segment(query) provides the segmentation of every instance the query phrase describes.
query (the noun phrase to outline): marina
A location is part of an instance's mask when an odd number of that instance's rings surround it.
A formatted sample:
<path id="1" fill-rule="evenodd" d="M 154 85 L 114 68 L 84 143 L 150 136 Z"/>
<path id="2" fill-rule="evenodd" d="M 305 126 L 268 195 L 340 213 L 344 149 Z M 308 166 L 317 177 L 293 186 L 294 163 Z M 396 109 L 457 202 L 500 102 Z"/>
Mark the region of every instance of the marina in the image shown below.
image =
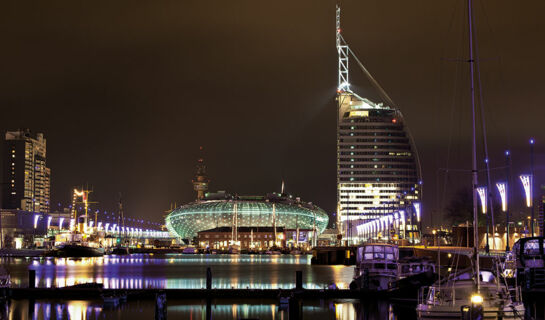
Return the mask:
<path id="1" fill-rule="evenodd" d="M 543 76 L 539 71 L 544 53 L 542 8 L 529 1 L 514 5 L 498 1 L 411 1 L 258 2 L 152 2 L 74 3 L 58 0 L 62 3 L 6 5 L 4 50 L 0 50 L 0 60 L 10 62 L 3 67 L 0 165 L 0 320 L 196 319 L 207 320 L 422 320 L 545 319 L 545 153 L 542 130 Z"/>

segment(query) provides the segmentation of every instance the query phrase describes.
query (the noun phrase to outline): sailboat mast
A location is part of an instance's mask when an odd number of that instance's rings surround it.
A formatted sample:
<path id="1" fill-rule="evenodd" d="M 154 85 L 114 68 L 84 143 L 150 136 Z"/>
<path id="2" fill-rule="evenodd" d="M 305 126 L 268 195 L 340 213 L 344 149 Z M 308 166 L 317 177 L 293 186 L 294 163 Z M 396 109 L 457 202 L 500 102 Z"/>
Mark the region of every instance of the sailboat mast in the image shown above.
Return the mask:
<path id="1" fill-rule="evenodd" d="M 232 227 L 232 232 L 231 241 L 231 245 L 234 245 L 235 239 L 235 228 L 236 222 L 235 224 L 236 214 L 236 202 L 233 202 L 233 210 Z"/>
<path id="2" fill-rule="evenodd" d="M 273 228 L 274 238 L 274 242 L 273 246 L 276 247 L 277 238 L 276 223 L 276 207 L 274 202 L 273 205 L 273 209 L 272 207 L 273 217 Z"/>
<path id="3" fill-rule="evenodd" d="M 237 244 L 238 240 L 238 206 L 236 202 L 235 203 L 235 240 L 234 238 L 235 244 Z"/>
<path id="4" fill-rule="evenodd" d="M 478 229 L 477 196 L 478 198 L 477 191 L 478 178 L 477 169 L 476 142 L 476 122 L 475 99 L 474 74 L 474 67 L 473 36 L 472 0 L 468 0 L 468 14 L 469 36 L 469 49 L 470 81 L 471 102 L 472 110 L 472 183 L 473 205 L 473 237 L 474 235 L 473 257 L 475 265 L 475 271 L 476 273 L 475 278 L 478 292 L 480 292 L 480 270 L 478 248 L 479 244 Z"/>

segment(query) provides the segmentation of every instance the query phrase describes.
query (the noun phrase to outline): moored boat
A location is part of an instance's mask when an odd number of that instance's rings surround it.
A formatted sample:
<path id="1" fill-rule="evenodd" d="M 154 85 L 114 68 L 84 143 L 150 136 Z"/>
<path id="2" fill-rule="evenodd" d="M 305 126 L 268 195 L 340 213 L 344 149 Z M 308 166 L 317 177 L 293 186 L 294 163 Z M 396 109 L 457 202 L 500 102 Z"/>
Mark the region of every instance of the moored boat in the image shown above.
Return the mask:
<path id="1" fill-rule="evenodd" d="M 126 255 L 130 254 L 129 249 L 128 247 L 119 246 L 117 247 L 112 248 L 110 254 L 117 255 Z"/>
<path id="2" fill-rule="evenodd" d="M 516 270 L 516 283 L 521 284 L 523 292 L 545 291 L 545 237 L 542 236 L 519 239 L 514 245 L 511 257 L 511 267 L 509 267 L 509 260 L 506 260 L 504 271 L 512 271 L 513 265 L 514 263 Z"/>
<path id="3" fill-rule="evenodd" d="M 466 314 L 471 313 L 473 308 L 480 308 L 483 319 L 524 319 L 524 315 L 525 311 L 523 303 L 519 301 L 519 294 L 513 298 L 504 284 L 499 283 L 500 280 L 495 277 L 493 272 L 486 270 L 480 270 L 480 282 L 478 290 L 475 285 L 474 272 L 472 268 L 453 274 L 447 278 L 437 282 L 419 297 L 419 303 L 417 307 L 417 314 L 419 319 L 465 319 Z"/>
<path id="4" fill-rule="evenodd" d="M 194 254 L 198 253 L 198 250 L 194 247 L 187 247 L 183 249 L 182 253 L 185 254 Z"/>
<path id="5" fill-rule="evenodd" d="M 417 299 L 420 288 L 432 285 L 437 280 L 438 276 L 435 270 L 435 266 L 433 262 L 427 258 L 405 257 L 406 258 L 399 259 L 397 279 L 390 284 L 390 290 L 395 292 L 396 296 L 406 298 Z"/>
<path id="6" fill-rule="evenodd" d="M 398 278 L 398 261 L 399 251 L 397 245 L 385 243 L 368 243 L 357 248 L 356 265 L 354 272 L 354 279 L 350 285 L 350 289 L 357 290 L 383 291 L 390 289 L 390 284 Z"/>
<path id="7" fill-rule="evenodd" d="M 0 288 L 9 288 L 11 285 L 11 280 L 10 275 L 7 271 L 3 266 L 0 266 Z"/>
<path id="8" fill-rule="evenodd" d="M 104 248 L 92 247 L 84 244 L 76 243 L 68 243 L 66 244 L 62 244 L 54 248 L 46 253 L 46 256 L 59 257 L 100 257 L 104 255 Z"/>

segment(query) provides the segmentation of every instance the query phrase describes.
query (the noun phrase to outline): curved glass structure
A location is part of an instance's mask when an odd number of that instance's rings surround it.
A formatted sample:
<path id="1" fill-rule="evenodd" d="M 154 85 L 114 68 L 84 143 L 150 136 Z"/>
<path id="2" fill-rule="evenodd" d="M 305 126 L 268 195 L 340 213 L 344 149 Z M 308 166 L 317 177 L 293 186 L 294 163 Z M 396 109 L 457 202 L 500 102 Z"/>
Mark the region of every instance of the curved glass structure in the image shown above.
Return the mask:
<path id="1" fill-rule="evenodd" d="M 416 149 L 402 115 L 399 110 L 360 97 L 352 92 L 340 92 L 337 96 L 339 108 L 337 150 L 337 186 L 339 221 L 346 239 L 356 244 L 363 239 L 363 235 L 357 231 L 357 226 L 401 210 L 407 211 L 411 233 L 417 229 L 415 211 L 410 209 L 410 205 L 420 200 L 420 166 Z"/>
<path id="2" fill-rule="evenodd" d="M 276 227 L 283 227 L 289 229 L 311 229 L 316 228 L 317 233 L 322 233 L 328 224 L 329 218 L 325 211 L 314 205 L 294 201 L 270 202 L 264 197 L 248 200 L 233 199 L 217 200 L 208 200 L 192 203 L 175 209 L 166 216 L 166 226 L 171 234 L 180 238 L 187 239 L 196 236 L 197 232 L 218 227 L 231 227 L 235 224 L 239 227 L 255 227 L 273 227 L 273 220 L 276 220 Z"/>

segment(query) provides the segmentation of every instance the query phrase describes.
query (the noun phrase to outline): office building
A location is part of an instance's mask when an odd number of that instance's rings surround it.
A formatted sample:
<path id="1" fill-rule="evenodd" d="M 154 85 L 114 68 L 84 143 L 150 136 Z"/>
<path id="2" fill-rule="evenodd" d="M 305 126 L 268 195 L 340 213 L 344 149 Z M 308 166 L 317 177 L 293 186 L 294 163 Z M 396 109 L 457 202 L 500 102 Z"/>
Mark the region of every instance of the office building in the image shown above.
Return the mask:
<path id="1" fill-rule="evenodd" d="M 38 212 L 45 213 L 49 212 L 51 170 L 46 165 L 46 140 L 43 133 L 32 134 L 29 129 L 24 130 L 12 131 L 7 131 L 5 135 L 4 148 L 3 175 L 4 179 L 2 205 L 3 209 L 17 209 L 29 212 Z"/>

